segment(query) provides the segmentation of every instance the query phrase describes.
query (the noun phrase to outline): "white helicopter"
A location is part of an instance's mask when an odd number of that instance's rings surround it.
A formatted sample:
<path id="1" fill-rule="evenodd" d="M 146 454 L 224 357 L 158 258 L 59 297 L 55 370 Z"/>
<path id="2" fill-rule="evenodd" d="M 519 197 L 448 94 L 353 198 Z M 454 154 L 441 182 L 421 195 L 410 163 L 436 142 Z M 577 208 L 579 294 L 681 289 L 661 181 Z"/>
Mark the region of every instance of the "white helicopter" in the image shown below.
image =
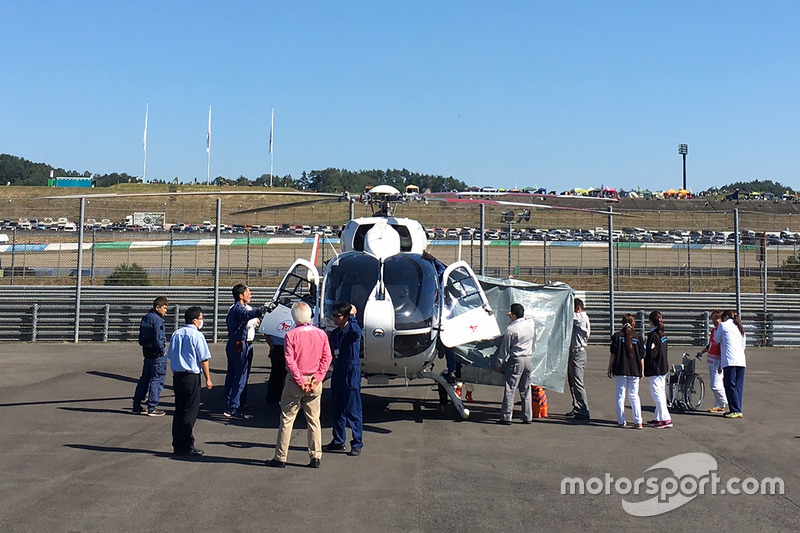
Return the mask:
<path id="1" fill-rule="evenodd" d="M 351 219 L 341 233 L 341 253 L 328 262 L 321 277 L 315 265 L 316 246 L 311 261 L 297 258 L 278 288 L 261 323 L 260 332 L 281 337 L 292 327 L 291 306 L 303 300 L 312 307 L 315 324 L 326 329 L 335 327 L 331 318 L 335 301 L 346 301 L 355 305 L 363 332 L 361 369 L 368 382 L 385 384 L 391 378 L 426 378 L 434 380 L 446 391 L 461 418 L 466 419 L 470 413 L 445 377 L 431 370 L 441 344 L 446 348 L 492 339 L 502 335 L 495 316 L 474 272 L 464 260 L 449 264 L 440 276 L 432 257 L 425 253 L 428 243 L 426 232 L 417 220 L 392 216 L 392 206 L 423 196 L 402 194 L 393 186 L 379 185 L 360 197 L 361 201 L 380 207 L 376 216 Z M 478 200 L 484 203 L 531 206 L 526 203 Z M 242 210 L 234 214 L 250 213 L 275 207 Z"/>
<path id="2" fill-rule="evenodd" d="M 292 326 L 291 305 L 303 300 L 312 307 L 315 325 L 332 330 L 333 304 L 337 301 L 350 301 L 358 310 L 357 317 L 363 330 L 361 362 L 362 374 L 370 383 L 384 384 L 393 378 L 429 378 L 438 383 L 447 393 L 461 418 L 466 419 L 470 413 L 444 376 L 431 371 L 441 345 L 448 348 L 497 338 L 501 334 L 495 315 L 475 274 L 465 261 L 455 261 L 440 274 L 432 256 L 424 253 L 428 245 L 426 232 L 417 220 L 392 216 L 393 206 L 414 201 L 433 201 L 560 209 L 604 213 L 596 210 L 497 200 L 492 200 L 501 193 L 459 193 L 429 194 L 403 193 L 388 185 L 378 185 L 356 198 L 348 194 L 293 192 L 224 192 L 230 194 L 293 195 L 314 199 L 238 211 L 231 214 L 244 214 L 333 201 L 358 201 L 379 208 L 373 217 L 353 218 L 352 214 L 341 235 L 341 252 L 328 262 L 321 277 L 315 265 L 318 236 L 310 260 L 297 259 L 288 271 L 268 307 L 269 312 L 262 319 L 260 332 L 283 337 Z M 118 193 L 48 197 L 57 199 L 179 195 L 211 195 L 216 193 L 205 191 L 196 192 Z M 560 195 L 524 194 L 529 197 L 544 199 Z"/>

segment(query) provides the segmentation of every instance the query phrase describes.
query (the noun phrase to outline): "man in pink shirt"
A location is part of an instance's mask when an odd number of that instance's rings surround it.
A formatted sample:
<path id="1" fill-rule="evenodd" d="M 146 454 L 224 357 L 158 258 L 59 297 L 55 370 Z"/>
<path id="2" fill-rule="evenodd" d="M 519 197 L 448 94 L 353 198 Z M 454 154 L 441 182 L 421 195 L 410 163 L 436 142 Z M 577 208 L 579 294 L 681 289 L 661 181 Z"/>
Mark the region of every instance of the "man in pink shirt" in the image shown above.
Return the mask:
<path id="1" fill-rule="evenodd" d="M 327 335 L 323 330 L 311 325 L 311 310 L 307 303 L 297 303 L 292 308 L 292 317 L 296 326 L 285 335 L 285 354 L 287 375 L 281 399 L 282 410 L 274 458 L 265 462 L 267 466 L 282 468 L 286 465 L 293 425 L 299 409 L 302 407 L 308 425 L 308 450 L 310 458 L 309 468 L 319 468 L 322 454 L 320 415 L 320 407 L 322 391 L 322 382 L 332 361 L 332 357 Z"/>

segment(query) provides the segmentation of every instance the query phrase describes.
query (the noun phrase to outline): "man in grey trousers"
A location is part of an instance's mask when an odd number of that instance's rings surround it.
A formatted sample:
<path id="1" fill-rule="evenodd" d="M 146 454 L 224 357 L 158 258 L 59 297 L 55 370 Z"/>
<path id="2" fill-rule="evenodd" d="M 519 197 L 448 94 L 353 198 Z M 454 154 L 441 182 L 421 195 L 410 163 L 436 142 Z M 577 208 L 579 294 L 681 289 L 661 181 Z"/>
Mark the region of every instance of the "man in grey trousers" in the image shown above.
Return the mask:
<path id="1" fill-rule="evenodd" d="M 504 374 L 505 378 L 504 393 L 501 411 L 501 418 L 495 423 L 510 426 L 516 389 L 519 388 L 522 407 L 523 424 L 531 424 L 533 415 L 532 406 L 531 375 L 533 368 L 532 357 L 534 346 L 535 332 L 534 321 L 529 317 L 524 317 L 524 308 L 520 303 L 515 303 L 510 306 L 508 316 L 511 321 L 504 336 L 497 362 L 494 369 L 498 373 L 503 363 L 507 362 Z"/>
<path id="2" fill-rule="evenodd" d="M 584 384 L 584 374 L 587 361 L 586 347 L 590 333 L 590 322 L 587 314 L 584 309 L 584 301 L 576 298 L 574 302 L 574 313 L 572 333 L 570 346 L 567 378 L 573 402 L 573 408 L 566 416 L 578 420 L 588 420 L 590 416 L 587 400 L 586 390 Z"/>

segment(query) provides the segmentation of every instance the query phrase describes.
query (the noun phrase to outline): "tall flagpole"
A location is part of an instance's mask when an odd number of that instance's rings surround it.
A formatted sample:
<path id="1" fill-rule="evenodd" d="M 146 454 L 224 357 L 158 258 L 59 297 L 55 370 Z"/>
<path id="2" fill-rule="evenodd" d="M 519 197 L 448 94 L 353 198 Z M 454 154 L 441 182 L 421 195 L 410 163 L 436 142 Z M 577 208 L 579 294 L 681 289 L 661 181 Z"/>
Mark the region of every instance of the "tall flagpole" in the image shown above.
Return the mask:
<path id="1" fill-rule="evenodd" d="M 211 184 L 210 183 L 210 157 L 211 135 L 211 104 L 209 104 L 208 126 L 207 135 L 207 185 Z"/>
<path id="2" fill-rule="evenodd" d="M 146 184 L 146 167 L 147 145 L 147 131 L 149 108 L 149 101 L 146 104 L 146 111 L 144 127 L 143 144 L 144 157 L 143 170 L 143 177 L 142 181 Z"/>
<path id="3" fill-rule="evenodd" d="M 272 108 L 271 117 L 271 121 L 269 143 L 270 167 L 270 188 L 274 187 L 273 186 L 273 135 L 274 127 L 274 108 Z"/>

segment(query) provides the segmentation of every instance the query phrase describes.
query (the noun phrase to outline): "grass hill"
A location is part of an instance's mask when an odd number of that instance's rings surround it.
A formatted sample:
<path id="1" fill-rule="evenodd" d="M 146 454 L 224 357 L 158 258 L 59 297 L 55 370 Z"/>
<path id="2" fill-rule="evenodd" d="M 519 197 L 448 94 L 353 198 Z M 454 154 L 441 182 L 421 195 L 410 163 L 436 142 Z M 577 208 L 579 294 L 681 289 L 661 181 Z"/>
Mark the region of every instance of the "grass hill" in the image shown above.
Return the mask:
<path id="1" fill-rule="evenodd" d="M 86 194 L 173 193 L 159 196 L 105 198 L 87 198 L 85 218 L 121 220 L 135 212 L 165 212 L 167 222 L 198 224 L 205 220 L 214 221 L 216 217 L 216 198 L 222 198 L 222 222 L 228 224 L 342 225 L 348 220 L 348 206 L 346 202 L 325 203 L 245 215 L 230 215 L 234 211 L 299 201 L 297 197 L 257 193 L 278 190 L 249 187 L 223 187 L 200 185 L 119 184 L 106 188 L 86 189 L 10 186 L 0 187 L 0 219 L 64 217 L 76 222 L 79 217 L 79 199 L 42 199 L 47 196 Z M 617 203 L 609 203 L 600 199 L 547 198 L 533 203 L 556 208 L 580 208 L 606 211 L 610 205 L 614 212 L 631 216 L 614 218 L 615 227 L 632 226 L 648 229 L 709 229 L 723 231 L 732 229 L 734 208 L 739 210 L 740 227 L 760 231 L 777 231 L 788 227 L 793 231 L 800 231 L 800 205 L 787 202 L 771 202 L 763 200 L 742 200 L 738 203 L 716 199 L 624 199 Z M 457 207 L 432 204 L 414 203 L 396 208 L 396 215 L 414 218 L 431 227 L 475 227 L 479 225 L 479 207 L 474 205 Z M 607 215 L 560 209 L 534 209 L 531 222 L 524 227 L 551 228 L 590 228 L 607 226 Z M 486 227 L 502 227 L 499 214 L 509 207 L 486 206 Z M 355 204 L 355 216 L 367 216 L 371 214 L 370 206 Z M 207 191 L 210 195 L 184 196 L 179 193 Z M 255 194 L 229 194 L 242 192 Z"/>

